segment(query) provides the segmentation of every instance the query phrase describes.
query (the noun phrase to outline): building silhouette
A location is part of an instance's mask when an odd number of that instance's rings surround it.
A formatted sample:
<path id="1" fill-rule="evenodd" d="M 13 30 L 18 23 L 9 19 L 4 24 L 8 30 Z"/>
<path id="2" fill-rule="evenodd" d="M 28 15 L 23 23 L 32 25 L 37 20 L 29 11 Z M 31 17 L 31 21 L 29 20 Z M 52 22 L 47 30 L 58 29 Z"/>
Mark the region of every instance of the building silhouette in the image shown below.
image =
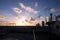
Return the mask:
<path id="1" fill-rule="evenodd" d="M 42 27 L 46 26 L 45 25 L 44 21 L 42 21 Z"/>
<path id="2" fill-rule="evenodd" d="M 56 21 L 60 21 L 60 15 L 59 15 L 57 16 L 56 17 Z"/>
<path id="3" fill-rule="evenodd" d="M 49 22 L 52 22 L 52 12 L 49 17 Z"/>
<path id="4" fill-rule="evenodd" d="M 57 15 L 55 18 L 56 21 L 52 21 L 52 14 L 50 14 L 51 17 L 49 22 L 47 22 L 49 29 L 50 32 L 55 34 L 60 35 L 60 15 Z"/>
<path id="5" fill-rule="evenodd" d="M 36 26 L 40 26 L 39 22 L 38 24 L 37 22 Z"/>

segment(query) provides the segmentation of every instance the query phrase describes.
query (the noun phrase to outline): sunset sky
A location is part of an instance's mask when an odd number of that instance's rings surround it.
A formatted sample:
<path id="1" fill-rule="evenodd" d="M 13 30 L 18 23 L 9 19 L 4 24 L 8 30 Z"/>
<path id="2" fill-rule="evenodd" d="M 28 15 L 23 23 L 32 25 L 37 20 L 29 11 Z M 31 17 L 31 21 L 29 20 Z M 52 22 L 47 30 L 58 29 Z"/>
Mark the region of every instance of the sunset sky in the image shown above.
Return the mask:
<path id="1" fill-rule="evenodd" d="M 60 14 L 60 0 L 0 0 L 0 23 L 8 22 L 11 23 L 15 23 L 20 26 L 21 25 L 29 25 L 27 26 L 32 25 L 34 25 L 38 23 L 38 21 L 41 25 L 41 21 L 45 21 L 45 18 L 49 16 L 50 13 L 53 13 L 54 17 L 55 16 Z"/>

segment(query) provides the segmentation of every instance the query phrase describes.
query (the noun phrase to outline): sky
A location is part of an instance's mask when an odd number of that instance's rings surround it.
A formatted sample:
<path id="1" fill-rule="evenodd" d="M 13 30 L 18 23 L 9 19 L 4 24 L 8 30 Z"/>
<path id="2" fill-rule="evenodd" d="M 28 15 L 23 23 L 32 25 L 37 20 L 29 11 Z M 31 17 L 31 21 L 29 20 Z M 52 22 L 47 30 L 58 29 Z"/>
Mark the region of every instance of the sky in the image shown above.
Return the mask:
<path id="1" fill-rule="evenodd" d="M 60 14 L 60 0 L 0 0 L 0 23 L 8 22 L 11 23 L 16 23 L 18 25 L 35 25 L 39 22 L 41 25 L 41 21 L 45 21 L 45 18 L 49 19 L 48 18 L 49 14 L 52 13 L 53 13 L 53 16 L 56 16 Z"/>

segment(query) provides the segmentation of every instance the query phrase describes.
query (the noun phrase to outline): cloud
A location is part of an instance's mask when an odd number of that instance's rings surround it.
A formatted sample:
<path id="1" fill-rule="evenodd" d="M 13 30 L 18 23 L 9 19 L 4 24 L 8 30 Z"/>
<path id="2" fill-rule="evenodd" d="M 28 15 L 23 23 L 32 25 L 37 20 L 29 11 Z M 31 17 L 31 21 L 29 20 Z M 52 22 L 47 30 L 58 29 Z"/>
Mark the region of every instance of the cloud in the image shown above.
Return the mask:
<path id="1" fill-rule="evenodd" d="M 18 16 L 13 18 L 12 18 L 7 22 L 12 23 L 16 23 L 18 26 L 18 23 L 21 27 L 21 21 L 23 24 L 22 26 L 26 26 L 24 25 L 28 26 L 32 26 L 36 24 L 35 21 L 28 21 L 26 17 L 24 16 Z M 19 19 L 19 17 L 20 17 L 20 18 Z M 26 20 L 27 20 L 27 21 L 26 22 Z"/>
<path id="2" fill-rule="evenodd" d="M 25 20 L 26 22 L 35 21 L 35 19 L 31 17 L 29 19 Z"/>
<path id="3" fill-rule="evenodd" d="M 26 7 L 25 10 L 27 11 L 35 14 L 39 12 L 37 11 L 36 11 L 30 7 Z"/>
<path id="4" fill-rule="evenodd" d="M 39 6 L 38 5 L 38 2 L 35 2 L 35 7 Z"/>
<path id="5" fill-rule="evenodd" d="M 21 15 L 19 16 L 17 16 L 10 19 L 7 21 L 15 23 L 20 20 L 25 20 L 27 18 L 25 16 Z"/>
<path id="6" fill-rule="evenodd" d="M 31 17 L 30 20 L 31 21 L 35 21 L 35 19 Z"/>
<path id="7" fill-rule="evenodd" d="M 52 13 L 54 13 L 60 11 L 59 9 L 53 8 L 46 6 L 42 9 L 44 9 L 50 11 Z"/>
<path id="8" fill-rule="evenodd" d="M 44 19 L 44 17 L 42 16 L 38 16 L 38 20 L 39 19 L 43 21 Z"/>
<path id="9" fill-rule="evenodd" d="M 43 19 L 43 17 L 40 18 L 42 19 L 35 19 L 30 17 L 28 20 L 27 17 L 22 15 L 23 16 L 19 15 L 21 16 L 17 16 L 13 18 L 12 18 L 7 22 L 14 23 L 19 23 L 19 25 L 21 21 L 22 22 L 27 25 L 29 26 L 36 25 L 38 23 L 42 24 L 41 23 L 41 22 Z"/>
<path id="10" fill-rule="evenodd" d="M 44 19 L 44 17 L 42 16 L 39 18 Z"/>
<path id="11" fill-rule="evenodd" d="M 57 11 L 56 9 L 52 8 L 49 10 L 53 13 Z"/>
<path id="12" fill-rule="evenodd" d="M 21 7 L 22 8 L 26 10 L 27 12 L 37 14 L 39 12 L 37 11 L 32 8 L 28 6 L 25 6 L 23 3 L 19 3 L 19 4 Z"/>
<path id="13" fill-rule="evenodd" d="M 19 5 L 22 6 L 20 7 L 25 9 L 25 5 L 23 3 L 19 3 Z"/>
<path id="14" fill-rule="evenodd" d="M 2 15 L 0 15 L 0 23 L 3 24 L 1 23 L 6 23 L 7 21 L 5 19 L 6 17 Z"/>
<path id="15" fill-rule="evenodd" d="M 50 10 L 52 13 L 57 12 L 59 12 L 60 10 L 60 9 L 51 8 Z"/>
<path id="16" fill-rule="evenodd" d="M 30 18 L 25 20 L 27 23 L 35 25 L 37 24 L 37 20 L 33 19 L 35 18 L 30 17 Z"/>
<path id="17" fill-rule="evenodd" d="M 42 25 L 42 21 L 44 21 L 45 23 L 45 21 L 43 16 L 39 16 L 41 17 L 37 19 L 31 18 L 33 17 L 29 18 L 30 19 L 25 21 L 28 22 L 28 23 L 36 25 L 37 23 L 41 23 L 39 24 Z"/>
<path id="18" fill-rule="evenodd" d="M 48 6 L 44 6 L 43 10 L 44 8 L 44 10 L 48 10 L 48 11 L 52 8 Z"/>
<path id="19" fill-rule="evenodd" d="M 0 19 L 4 19 L 5 17 L 1 15 L 0 14 Z"/>
<path id="20" fill-rule="evenodd" d="M 15 7 L 14 9 L 13 7 L 13 11 L 19 14 L 20 14 L 24 12 L 20 9 Z"/>

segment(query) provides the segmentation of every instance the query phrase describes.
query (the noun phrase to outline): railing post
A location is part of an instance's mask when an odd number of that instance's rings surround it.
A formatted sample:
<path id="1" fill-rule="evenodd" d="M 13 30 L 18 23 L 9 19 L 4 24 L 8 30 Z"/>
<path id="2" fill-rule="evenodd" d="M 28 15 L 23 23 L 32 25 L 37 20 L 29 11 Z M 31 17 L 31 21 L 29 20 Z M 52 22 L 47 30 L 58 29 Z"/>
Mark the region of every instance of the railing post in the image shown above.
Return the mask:
<path id="1" fill-rule="evenodd" d="M 33 28 L 33 32 L 34 40 L 36 40 L 36 38 L 35 33 Z"/>

